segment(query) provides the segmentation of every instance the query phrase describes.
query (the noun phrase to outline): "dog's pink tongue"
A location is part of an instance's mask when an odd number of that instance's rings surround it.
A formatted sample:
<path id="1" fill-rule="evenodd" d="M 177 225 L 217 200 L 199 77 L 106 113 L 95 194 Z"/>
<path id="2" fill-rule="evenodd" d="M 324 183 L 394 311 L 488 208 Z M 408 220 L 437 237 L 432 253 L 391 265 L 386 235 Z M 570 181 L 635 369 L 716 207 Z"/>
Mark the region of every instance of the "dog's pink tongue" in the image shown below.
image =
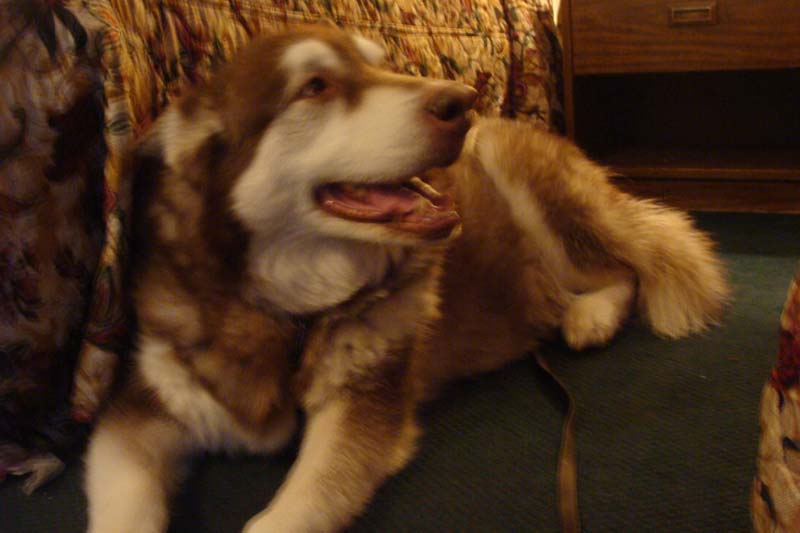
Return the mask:
<path id="1" fill-rule="evenodd" d="M 416 203 L 421 199 L 420 195 L 408 189 L 400 187 L 391 188 L 377 187 L 359 189 L 354 193 L 337 195 L 340 202 L 346 206 L 358 210 L 365 210 L 376 214 L 380 213 L 382 218 L 390 219 L 405 215 L 414 211 Z"/>
<path id="2" fill-rule="evenodd" d="M 389 221 L 409 216 L 422 208 L 424 204 L 431 205 L 426 199 L 413 190 L 400 186 L 346 186 L 332 185 L 322 188 L 319 192 L 319 199 L 323 207 L 332 213 L 344 216 L 348 218 L 374 222 Z"/>
<path id="3" fill-rule="evenodd" d="M 322 187 L 317 191 L 317 199 L 321 207 L 330 214 L 351 220 L 378 223 L 387 223 L 399 230 L 435 237 L 441 234 L 445 234 L 459 222 L 459 215 L 455 212 L 452 200 L 446 196 L 440 194 L 430 187 L 419 182 L 414 187 L 401 185 L 347 185 L 333 184 Z"/>

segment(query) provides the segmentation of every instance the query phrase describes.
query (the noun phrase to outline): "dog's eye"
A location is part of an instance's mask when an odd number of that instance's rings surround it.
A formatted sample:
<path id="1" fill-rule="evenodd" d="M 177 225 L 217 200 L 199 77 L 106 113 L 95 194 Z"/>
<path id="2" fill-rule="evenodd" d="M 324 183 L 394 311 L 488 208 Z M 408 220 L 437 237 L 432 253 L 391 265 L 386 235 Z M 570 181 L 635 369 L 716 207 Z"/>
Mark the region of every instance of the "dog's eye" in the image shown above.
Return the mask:
<path id="1" fill-rule="evenodd" d="M 329 82 L 324 78 L 320 76 L 315 76 L 306 83 L 299 92 L 297 96 L 299 98 L 314 98 L 326 92 L 330 87 Z"/>

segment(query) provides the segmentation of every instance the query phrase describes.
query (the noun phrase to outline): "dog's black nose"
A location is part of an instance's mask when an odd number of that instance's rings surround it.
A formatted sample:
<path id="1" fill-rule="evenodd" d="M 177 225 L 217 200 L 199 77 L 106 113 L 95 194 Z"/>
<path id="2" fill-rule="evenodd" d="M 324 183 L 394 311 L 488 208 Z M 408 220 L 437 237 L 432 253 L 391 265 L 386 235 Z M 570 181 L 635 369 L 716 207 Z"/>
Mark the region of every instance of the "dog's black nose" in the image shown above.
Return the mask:
<path id="1" fill-rule="evenodd" d="M 432 117 L 443 126 L 461 122 L 465 120 L 467 111 L 471 109 L 475 102 L 478 93 L 475 89 L 459 83 L 449 83 L 436 88 L 428 98 L 425 105 L 425 109 Z"/>

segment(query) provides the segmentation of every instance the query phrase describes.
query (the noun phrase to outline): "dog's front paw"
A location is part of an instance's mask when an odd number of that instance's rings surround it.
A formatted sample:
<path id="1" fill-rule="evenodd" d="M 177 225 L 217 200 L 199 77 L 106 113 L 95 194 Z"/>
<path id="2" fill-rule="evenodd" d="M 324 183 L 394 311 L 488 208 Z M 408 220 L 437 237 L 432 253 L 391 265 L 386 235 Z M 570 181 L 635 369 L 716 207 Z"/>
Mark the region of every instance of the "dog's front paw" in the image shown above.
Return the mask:
<path id="1" fill-rule="evenodd" d="M 308 520 L 304 520 L 302 513 L 291 516 L 281 516 L 274 511 L 265 510 L 251 518 L 243 528 L 242 533 L 314 533 L 321 530 Z"/>
<path id="2" fill-rule="evenodd" d="M 275 533 L 279 531 L 282 531 L 275 522 L 265 510 L 250 519 L 245 525 L 241 533 Z"/>
<path id="3" fill-rule="evenodd" d="M 597 293 L 592 293 L 578 296 L 567 310 L 562 323 L 562 332 L 565 340 L 571 349 L 578 351 L 592 347 L 598 347 L 607 344 L 613 337 L 621 325 L 622 313 L 618 305 Z"/>

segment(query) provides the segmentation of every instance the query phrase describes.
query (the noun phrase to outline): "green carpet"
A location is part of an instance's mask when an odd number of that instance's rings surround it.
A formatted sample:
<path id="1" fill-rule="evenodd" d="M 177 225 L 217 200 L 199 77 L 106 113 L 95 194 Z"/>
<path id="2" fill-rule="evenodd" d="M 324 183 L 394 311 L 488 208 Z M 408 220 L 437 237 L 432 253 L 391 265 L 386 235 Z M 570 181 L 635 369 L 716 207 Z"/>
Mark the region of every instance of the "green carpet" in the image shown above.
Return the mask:
<path id="1" fill-rule="evenodd" d="M 778 319 L 788 285 L 800 257 L 800 217 L 767 215 L 698 214 L 699 223 L 721 242 L 721 250 L 731 270 L 736 299 L 721 328 L 678 342 L 658 339 L 635 322 L 608 348 L 577 355 L 558 348 L 551 356 L 552 368 L 570 385 L 578 401 L 579 494 L 585 532 L 687 531 L 738 532 L 751 530 L 747 503 L 758 439 L 758 403 L 760 390 L 776 355 Z M 558 531 L 555 503 L 555 467 L 562 417 L 558 396 L 532 361 L 524 361 L 501 371 L 457 386 L 425 411 L 426 432 L 421 451 L 411 466 L 384 486 L 368 511 L 351 530 L 358 532 L 529 531 Z M 200 461 L 176 504 L 172 533 L 235 532 L 270 499 L 291 464 L 291 453 L 275 458 L 208 458 Z M 81 487 L 82 467 L 73 464 L 63 476 L 28 498 L 22 494 L 17 480 L 0 485 L 0 533 L 79 532 L 85 529 L 85 502 Z"/>

